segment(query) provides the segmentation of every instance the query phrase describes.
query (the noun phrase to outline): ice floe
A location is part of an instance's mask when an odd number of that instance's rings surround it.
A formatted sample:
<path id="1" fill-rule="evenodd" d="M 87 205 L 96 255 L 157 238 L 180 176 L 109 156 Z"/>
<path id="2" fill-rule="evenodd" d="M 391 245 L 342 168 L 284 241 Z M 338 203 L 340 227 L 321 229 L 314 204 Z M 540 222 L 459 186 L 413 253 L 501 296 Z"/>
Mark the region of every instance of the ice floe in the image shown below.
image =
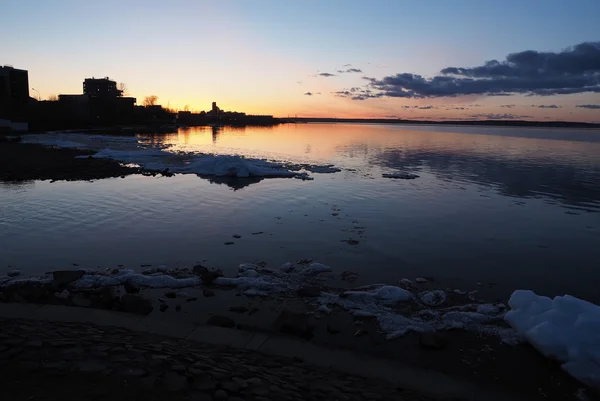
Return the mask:
<path id="1" fill-rule="evenodd" d="M 415 174 L 402 172 L 397 172 L 395 173 L 386 173 L 382 174 L 383 179 L 384 178 L 401 179 L 405 179 L 407 180 L 419 178 L 419 176 Z"/>
<path id="2" fill-rule="evenodd" d="M 591 303 L 568 295 L 551 298 L 540 296 L 529 290 L 517 290 L 512 295 L 509 301 L 510 311 L 506 313 L 505 320 L 534 347 L 546 357 L 556 359 L 562 362 L 562 368 L 575 378 L 591 386 L 600 388 L 600 306 Z"/>
<path id="3" fill-rule="evenodd" d="M 438 306 L 442 304 L 446 301 L 446 295 L 444 291 L 440 290 L 436 290 L 432 291 L 425 291 L 419 294 L 419 297 L 423 303 L 429 306 Z"/>

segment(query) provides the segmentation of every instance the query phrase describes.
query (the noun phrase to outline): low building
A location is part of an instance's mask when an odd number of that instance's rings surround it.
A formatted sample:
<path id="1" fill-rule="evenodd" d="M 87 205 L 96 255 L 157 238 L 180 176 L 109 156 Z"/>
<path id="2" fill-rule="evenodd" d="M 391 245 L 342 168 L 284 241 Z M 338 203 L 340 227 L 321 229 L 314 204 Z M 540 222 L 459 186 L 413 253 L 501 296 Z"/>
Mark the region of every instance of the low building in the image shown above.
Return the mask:
<path id="1" fill-rule="evenodd" d="M 28 70 L 24 70 L 16 69 L 11 66 L 2 66 L 0 69 L 0 128 L 16 131 L 25 131 L 28 129 L 29 105 L 30 102 L 29 93 Z"/>
<path id="2" fill-rule="evenodd" d="M 107 78 L 86 78 L 83 83 L 83 94 L 87 95 L 91 97 L 122 97 L 122 91 L 117 89 L 117 83 Z"/>

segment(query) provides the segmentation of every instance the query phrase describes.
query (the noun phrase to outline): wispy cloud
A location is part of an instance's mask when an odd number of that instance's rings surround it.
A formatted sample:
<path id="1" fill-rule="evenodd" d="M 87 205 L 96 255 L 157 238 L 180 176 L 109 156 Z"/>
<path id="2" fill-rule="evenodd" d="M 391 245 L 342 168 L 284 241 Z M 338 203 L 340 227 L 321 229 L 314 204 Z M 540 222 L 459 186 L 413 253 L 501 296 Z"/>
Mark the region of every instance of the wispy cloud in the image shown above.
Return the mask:
<path id="1" fill-rule="evenodd" d="M 600 110 L 600 105 L 596 104 L 585 104 L 583 105 L 576 105 L 577 108 L 594 109 Z"/>
<path id="2" fill-rule="evenodd" d="M 531 107 L 545 109 L 558 109 L 562 107 L 560 106 L 559 106 L 552 104 L 554 105 L 531 105 Z"/>
<path id="3" fill-rule="evenodd" d="M 427 110 L 436 109 L 438 108 L 431 105 L 421 106 L 411 106 L 405 105 L 401 107 L 405 109 L 412 109 Z"/>
<path id="4" fill-rule="evenodd" d="M 337 72 L 341 74 L 346 73 L 360 73 L 364 72 L 360 69 L 356 68 L 348 68 L 350 69 L 342 70 L 337 70 Z"/>
<path id="5" fill-rule="evenodd" d="M 414 73 L 400 73 L 379 79 L 367 77 L 362 78 L 370 82 L 366 85 L 373 97 L 427 98 L 436 97 L 451 97 L 467 95 L 507 96 L 516 94 L 544 96 L 581 93 L 588 92 L 600 93 L 600 42 L 584 42 L 559 52 L 542 52 L 530 50 L 510 54 L 502 61 L 492 60 L 475 67 L 448 67 L 441 70 L 439 75 L 429 78 Z"/>
<path id="6" fill-rule="evenodd" d="M 305 93 L 303 94 L 307 96 L 311 96 L 314 94 L 311 92 L 307 92 Z"/>
<path id="7" fill-rule="evenodd" d="M 481 114 L 471 114 L 470 117 L 474 118 L 494 120 L 511 120 L 516 119 L 531 118 L 531 116 L 521 115 L 510 114 L 506 113 L 502 114 L 488 113 L 490 114 L 479 113 Z"/>
<path id="8" fill-rule="evenodd" d="M 334 74 L 325 72 L 323 73 L 319 73 L 318 75 L 322 77 L 333 77 L 337 75 Z"/>
<path id="9" fill-rule="evenodd" d="M 502 105 L 499 107 L 506 108 L 513 108 L 517 106 L 514 104 L 505 104 L 507 105 Z"/>

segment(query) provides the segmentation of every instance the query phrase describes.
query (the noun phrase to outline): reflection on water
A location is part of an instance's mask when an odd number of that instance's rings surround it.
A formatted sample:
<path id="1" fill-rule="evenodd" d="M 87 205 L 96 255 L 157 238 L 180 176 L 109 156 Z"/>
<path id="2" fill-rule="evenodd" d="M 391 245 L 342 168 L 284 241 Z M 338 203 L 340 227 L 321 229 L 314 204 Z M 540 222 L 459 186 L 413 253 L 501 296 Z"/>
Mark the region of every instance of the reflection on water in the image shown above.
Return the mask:
<path id="1" fill-rule="evenodd" d="M 136 176 L 88 182 L 47 182 L 0 184 L 0 267 L 12 266 L 28 273 L 68 267 L 75 263 L 87 268 L 125 266 L 137 267 L 146 263 L 188 266 L 208 260 L 210 264 L 232 274 L 237 263 L 262 260 L 275 267 L 284 262 L 311 258 L 330 265 L 336 269 L 360 272 L 362 283 L 395 282 L 403 277 L 434 276 L 438 286 L 467 289 L 479 282 L 498 284 L 485 290 L 503 298 L 516 288 L 531 288 L 549 295 L 569 293 L 600 303 L 596 283 L 600 281 L 596 251 L 600 238 L 600 212 L 600 196 L 600 131 L 541 130 L 474 127 L 427 127 L 327 124 L 291 124 L 262 128 L 195 127 L 168 134 L 138 134 L 140 141 L 174 151 L 238 155 L 297 164 L 333 164 L 343 170 L 333 174 L 312 174 L 314 181 L 287 179 L 238 179 L 187 175 L 168 178 Z M 382 173 L 415 172 L 421 177 L 411 181 L 382 178 Z M 359 242 L 348 246 L 348 238 Z"/>

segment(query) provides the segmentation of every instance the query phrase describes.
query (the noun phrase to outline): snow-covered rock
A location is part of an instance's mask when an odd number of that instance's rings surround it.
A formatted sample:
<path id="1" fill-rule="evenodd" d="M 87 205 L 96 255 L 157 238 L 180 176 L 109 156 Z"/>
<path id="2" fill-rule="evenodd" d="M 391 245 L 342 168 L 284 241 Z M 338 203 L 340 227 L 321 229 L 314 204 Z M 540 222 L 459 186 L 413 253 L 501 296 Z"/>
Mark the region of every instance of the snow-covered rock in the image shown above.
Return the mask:
<path id="1" fill-rule="evenodd" d="M 317 274 L 327 272 L 331 272 L 332 270 L 330 267 L 320 263 L 312 263 L 307 267 L 305 268 L 299 273 L 307 275 L 312 274 Z"/>
<path id="2" fill-rule="evenodd" d="M 539 296 L 532 291 L 526 290 L 517 290 L 512 295 L 509 301 L 510 311 L 506 313 L 505 320 L 534 347 L 546 357 L 556 359 L 563 362 L 562 368 L 578 380 L 596 388 L 600 388 L 600 306 L 588 302 L 569 295 L 557 296 L 553 299 L 543 296 Z"/>
<path id="3" fill-rule="evenodd" d="M 426 282 L 430 281 L 425 278 L 418 277 L 420 278 L 416 278 L 415 281 L 418 283 L 428 283 Z"/>
<path id="4" fill-rule="evenodd" d="M 446 295 L 444 291 L 440 290 L 435 290 L 431 291 L 425 291 L 419 294 L 419 297 L 424 304 L 430 306 L 438 306 L 442 304 L 446 301 Z"/>

